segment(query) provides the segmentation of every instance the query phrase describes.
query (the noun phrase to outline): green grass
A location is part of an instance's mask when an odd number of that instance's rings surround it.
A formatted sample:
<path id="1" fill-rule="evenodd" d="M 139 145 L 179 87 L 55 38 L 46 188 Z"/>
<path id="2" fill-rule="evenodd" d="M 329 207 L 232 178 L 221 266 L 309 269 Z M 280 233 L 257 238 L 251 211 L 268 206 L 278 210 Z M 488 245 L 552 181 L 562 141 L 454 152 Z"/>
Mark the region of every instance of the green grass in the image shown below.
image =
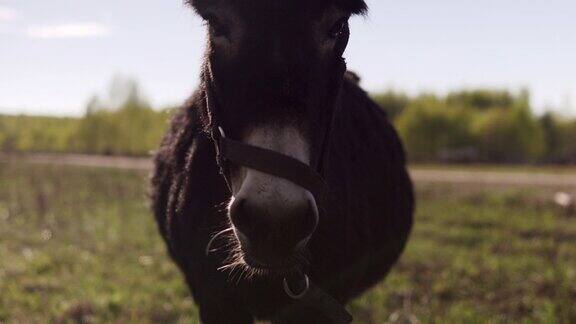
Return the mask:
<path id="1" fill-rule="evenodd" d="M 113 170 L 47 166 L 21 166 L 0 164 L 0 274 L 0 321 L 19 322 L 71 321 L 78 318 L 92 319 L 98 322 L 172 322 L 180 320 L 190 322 L 197 315 L 180 274 L 166 256 L 165 249 L 146 204 L 146 177 L 139 173 Z"/>
<path id="2" fill-rule="evenodd" d="M 138 172 L 72 167 L 0 164 L 0 322 L 72 322 L 79 319 L 90 322 L 144 323 L 149 322 L 197 322 L 197 312 L 179 273 L 168 257 L 146 204 L 146 175 Z M 445 323 L 524 322 L 575 323 L 576 316 L 576 219 L 567 217 L 551 203 L 552 192 L 533 189 L 495 189 L 428 185 L 418 189 L 419 204 L 413 236 L 402 259 L 383 283 L 349 305 L 358 323 L 408 322 L 412 321 Z"/>
<path id="3" fill-rule="evenodd" d="M 479 323 L 492 322 L 521 322 L 576 323 L 576 220 L 568 218 L 550 202 L 551 192 L 524 189 L 506 190 L 468 188 L 445 186 L 429 186 L 418 190 L 419 206 L 413 236 L 401 261 L 384 283 L 354 303 L 352 308 L 362 316 L 363 321 L 379 323 L 386 320 L 417 318 L 423 322 Z"/>

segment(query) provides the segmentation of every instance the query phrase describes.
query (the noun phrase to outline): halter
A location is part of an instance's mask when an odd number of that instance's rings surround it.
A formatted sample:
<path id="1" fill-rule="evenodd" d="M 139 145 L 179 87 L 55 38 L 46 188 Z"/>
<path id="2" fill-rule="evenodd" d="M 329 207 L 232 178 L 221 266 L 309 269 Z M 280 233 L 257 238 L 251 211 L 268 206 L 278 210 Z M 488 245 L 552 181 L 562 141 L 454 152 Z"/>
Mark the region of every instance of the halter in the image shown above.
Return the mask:
<path id="1" fill-rule="evenodd" d="M 243 143 L 227 137 L 225 131 L 219 122 L 218 116 L 219 112 L 215 94 L 216 85 L 212 71 L 211 64 L 204 72 L 204 90 L 209 119 L 210 134 L 215 144 L 217 153 L 217 161 L 221 172 L 230 190 L 232 185 L 226 171 L 226 161 L 247 167 L 291 181 L 312 193 L 317 202 L 323 202 L 326 191 L 326 184 L 322 176 L 325 157 L 334 117 L 337 102 L 341 87 L 344 74 L 346 70 L 346 65 L 344 59 L 338 59 L 335 69 L 336 69 L 335 77 L 331 80 L 325 108 L 330 114 L 327 119 L 319 147 L 319 153 L 316 161 L 312 167 L 292 157 L 270 150 Z"/>
<path id="2" fill-rule="evenodd" d="M 310 192 L 320 206 L 325 203 L 327 192 L 327 184 L 322 176 L 331 132 L 333 126 L 336 108 L 346 68 L 346 64 L 342 56 L 349 37 L 349 31 L 347 27 L 337 41 L 335 49 L 337 53 L 333 77 L 330 81 L 328 94 L 324 106 L 324 111 L 329 113 L 319 145 L 319 151 L 316 161 L 310 166 L 292 157 L 270 150 L 247 144 L 227 137 L 218 117 L 219 112 L 215 94 L 216 85 L 210 59 L 203 72 L 203 82 L 210 133 L 216 148 L 216 157 L 220 172 L 232 193 L 231 184 L 226 167 L 227 163 L 232 163 L 253 169 L 288 180 Z M 283 282 L 284 291 L 292 299 L 314 307 L 318 309 L 337 323 L 348 323 L 352 321 L 351 315 L 332 297 L 313 284 L 305 273 L 296 278 L 285 278 Z M 296 291 L 292 288 L 293 284 L 301 287 L 300 291 Z M 211 240 L 206 250 L 210 252 Z"/>

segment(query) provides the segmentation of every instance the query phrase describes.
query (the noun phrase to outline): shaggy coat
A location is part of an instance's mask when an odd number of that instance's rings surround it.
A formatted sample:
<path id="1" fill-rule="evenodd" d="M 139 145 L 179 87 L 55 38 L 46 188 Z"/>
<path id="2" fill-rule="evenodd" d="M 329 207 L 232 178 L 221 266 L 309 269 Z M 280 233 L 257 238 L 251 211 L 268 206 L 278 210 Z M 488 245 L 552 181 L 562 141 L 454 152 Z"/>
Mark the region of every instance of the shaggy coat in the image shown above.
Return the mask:
<path id="1" fill-rule="evenodd" d="M 404 152 L 397 134 L 384 113 L 359 86 L 352 74 L 347 74 L 343 85 L 330 139 L 324 174 L 329 190 L 327 203 L 321 212 L 318 227 L 308 245 L 310 265 L 307 273 L 316 284 L 344 304 L 382 280 L 403 251 L 411 228 L 414 201 L 412 185 L 406 170 Z M 206 132 L 202 117 L 206 110 L 204 92 L 198 91 L 173 117 L 170 128 L 155 158 L 155 168 L 152 180 L 153 207 L 160 231 L 167 244 L 170 254 L 184 275 L 204 321 L 218 323 L 250 323 L 255 318 L 274 320 L 278 322 L 316 323 L 328 321 L 323 315 L 299 306 L 288 307 L 292 303 L 282 290 L 282 278 L 264 276 L 247 279 L 236 273 L 218 270 L 227 257 L 225 248 L 214 254 L 206 255 L 205 250 L 210 239 L 218 231 L 229 226 L 226 205 L 231 197 L 217 165 L 214 143 Z M 287 308 L 296 311 L 284 312 Z"/>

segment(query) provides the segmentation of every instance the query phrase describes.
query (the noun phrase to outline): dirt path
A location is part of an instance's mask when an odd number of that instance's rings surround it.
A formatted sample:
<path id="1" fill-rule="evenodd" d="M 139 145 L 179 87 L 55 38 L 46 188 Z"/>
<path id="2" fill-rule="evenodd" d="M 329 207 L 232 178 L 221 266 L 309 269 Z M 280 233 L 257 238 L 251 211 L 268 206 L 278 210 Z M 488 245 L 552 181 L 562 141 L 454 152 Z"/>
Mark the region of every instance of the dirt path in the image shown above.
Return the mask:
<path id="1" fill-rule="evenodd" d="M 121 157 L 93 155 L 71 154 L 10 154 L 0 153 L 0 162 L 13 162 L 13 161 L 37 164 L 50 164 L 75 166 L 94 167 L 112 168 L 134 170 L 149 170 L 152 166 L 151 158 Z"/>
<path id="2" fill-rule="evenodd" d="M 525 171 L 519 172 L 460 170 L 420 169 L 416 167 L 409 170 L 414 181 L 421 183 L 441 183 L 464 184 L 494 185 L 503 186 L 519 186 L 532 187 L 536 186 L 576 188 L 576 174 L 559 174 L 548 172 L 531 172 Z M 126 169 L 148 171 L 152 165 L 150 158 L 119 157 L 73 154 L 8 154 L 0 153 L 0 162 L 15 161 L 39 164 L 50 164 L 95 167 Z"/>
<path id="3" fill-rule="evenodd" d="M 561 174 L 538 172 L 516 172 L 494 171 L 450 170 L 416 169 L 410 169 L 411 175 L 416 182 L 464 184 L 472 184 L 492 186 L 511 186 L 534 187 L 555 187 L 576 188 L 576 174 Z"/>

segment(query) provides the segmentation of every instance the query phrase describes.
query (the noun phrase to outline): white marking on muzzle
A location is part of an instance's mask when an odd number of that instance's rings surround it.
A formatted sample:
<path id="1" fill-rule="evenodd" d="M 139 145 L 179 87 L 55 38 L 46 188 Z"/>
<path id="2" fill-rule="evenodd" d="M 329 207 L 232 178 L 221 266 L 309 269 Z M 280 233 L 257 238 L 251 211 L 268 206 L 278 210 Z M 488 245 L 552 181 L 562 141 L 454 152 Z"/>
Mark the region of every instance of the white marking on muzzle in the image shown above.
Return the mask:
<path id="1" fill-rule="evenodd" d="M 282 211 L 294 206 L 301 206 L 302 204 L 312 202 L 315 208 L 314 198 L 309 191 L 295 184 L 288 180 L 245 167 L 241 167 L 239 176 L 236 179 L 232 179 L 232 185 L 235 197 L 249 198 L 250 201 L 264 207 L 272 215 L 282 217 Z M 278 152 L 299 160 L 304 163 L 310 165 L 310 152 L 309 145 L 305 139 L 299 131 L 293 127 L 277 127 L 272 126 L 257 128 L 251 131 L 243 140 L 245 143 Z"/>

